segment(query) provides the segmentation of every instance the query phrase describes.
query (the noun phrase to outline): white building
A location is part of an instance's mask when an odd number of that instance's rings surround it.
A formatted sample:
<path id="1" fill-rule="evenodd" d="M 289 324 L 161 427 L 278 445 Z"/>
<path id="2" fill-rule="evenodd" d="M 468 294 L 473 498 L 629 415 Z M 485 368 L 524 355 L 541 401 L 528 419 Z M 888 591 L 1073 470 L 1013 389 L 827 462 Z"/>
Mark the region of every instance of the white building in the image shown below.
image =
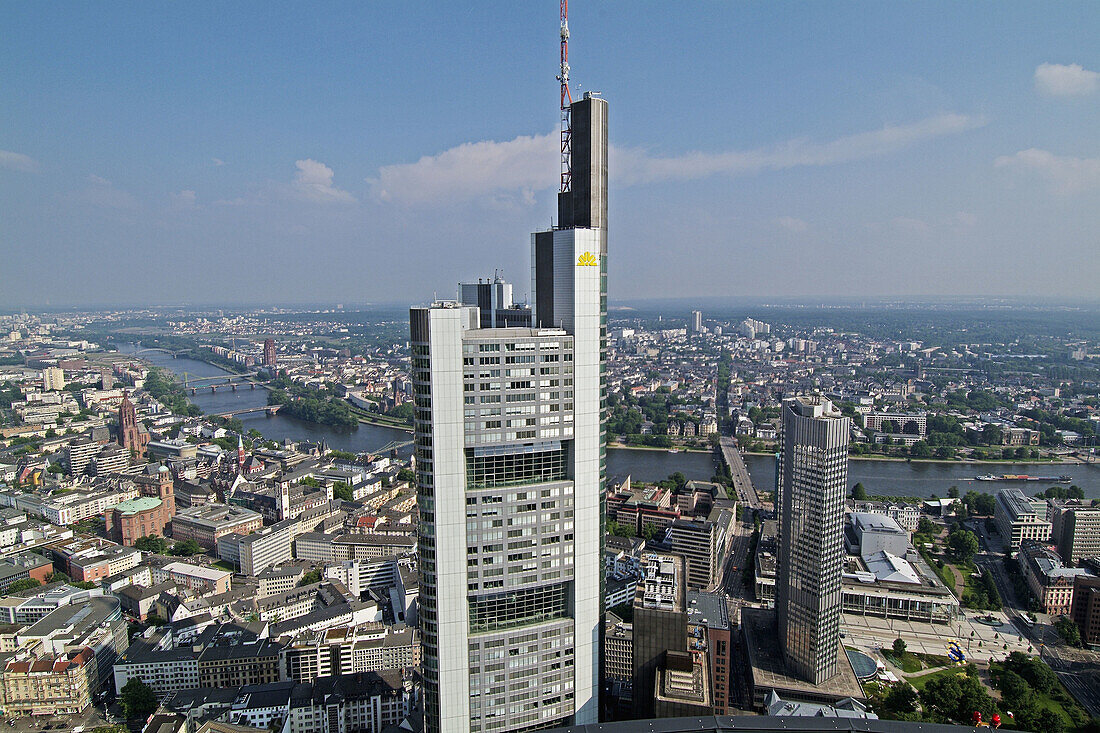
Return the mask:
<path id="1" fill-rule="evenodd" d="M 420 530 L 420 623 L 422 632 L 425 727 L 431 733 L 487 733 L 598 722 L 602 549 L 600 498 L 604 489 L 605 449 L 602 439 L 606 334 L 606 101 L 588 95 L 571 106 L 573 137 L 569 191 L 560 195 L 558 228 L 532 235 L 532 286 L 535 302 L 530 327 L 482 328 L 478 304 L 439 303 L 410 310 Z"/>

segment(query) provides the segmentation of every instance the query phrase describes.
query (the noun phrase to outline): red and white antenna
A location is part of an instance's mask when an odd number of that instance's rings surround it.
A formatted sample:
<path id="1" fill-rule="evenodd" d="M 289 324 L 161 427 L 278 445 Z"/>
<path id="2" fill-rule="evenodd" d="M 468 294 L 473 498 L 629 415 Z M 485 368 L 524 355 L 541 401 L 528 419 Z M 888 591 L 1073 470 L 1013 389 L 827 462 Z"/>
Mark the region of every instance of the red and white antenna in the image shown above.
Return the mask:
<path id="1" fill-rule="evenodd" d="M 561 40 L 560 63 L 560 72 L 557 78 L 560 82 L 561 86 L 560 104 L 561 108 L 561 177 L 560 192 L 564 193 L 570 191 L 571 149 L 571 136 L 570 105 L 572 101 L 569 86 L 568 40 L 569 32 L 567 19 L 568 13 L 568 0 L 560 0 L 560 36 Z"/>

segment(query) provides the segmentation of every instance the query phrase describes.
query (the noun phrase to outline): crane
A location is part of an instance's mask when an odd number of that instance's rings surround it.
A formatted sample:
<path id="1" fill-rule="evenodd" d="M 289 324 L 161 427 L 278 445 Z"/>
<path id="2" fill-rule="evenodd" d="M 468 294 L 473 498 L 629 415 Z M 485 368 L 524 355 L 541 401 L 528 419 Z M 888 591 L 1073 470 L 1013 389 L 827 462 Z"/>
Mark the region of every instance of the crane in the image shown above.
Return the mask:
<path id="1" fill-rule="evenodd" d="M 570 106 L 572 102 L 569 84 L 568 41 L 569 37 L 568 20 L 568 0 L 560 0 L 560 71 L 557 77 L 561 86 L 560 100 L 561 114 L 561 176 L 560 193 L 570 192 L 571 182 L 571 133 Z"/>

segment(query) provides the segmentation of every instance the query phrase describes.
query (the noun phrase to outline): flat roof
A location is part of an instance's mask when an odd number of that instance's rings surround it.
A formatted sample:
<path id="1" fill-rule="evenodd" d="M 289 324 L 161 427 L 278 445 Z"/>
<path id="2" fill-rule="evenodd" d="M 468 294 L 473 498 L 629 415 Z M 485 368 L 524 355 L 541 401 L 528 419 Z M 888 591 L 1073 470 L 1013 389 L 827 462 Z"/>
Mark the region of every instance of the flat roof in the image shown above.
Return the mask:
<path id="1" fill-rule="evenodd" d="M 162 502 L 159 498 L 147 497 L 138 497 L 138 498 L 127 500 L 116 505 L 115 510 L 125 514 L 131 514 L 154 509 L 160 506 Z"/>
<path id="2" fill-rule="evenodd" d="M 741 612 L 742 627 L 745 633 L 746 649 L 754 687 L 776 690 L 780 697 L 787 699 L 785 693 L 801 694 L 833 698 L 838 700 L 848 697 L 858 700 L 866 699 L 841 643 L 838 653 L 838 673 L 824 683 L 817 685 L 789 675 L 786 670 L 779 644 L 775 610 L 743 608 Z"/>

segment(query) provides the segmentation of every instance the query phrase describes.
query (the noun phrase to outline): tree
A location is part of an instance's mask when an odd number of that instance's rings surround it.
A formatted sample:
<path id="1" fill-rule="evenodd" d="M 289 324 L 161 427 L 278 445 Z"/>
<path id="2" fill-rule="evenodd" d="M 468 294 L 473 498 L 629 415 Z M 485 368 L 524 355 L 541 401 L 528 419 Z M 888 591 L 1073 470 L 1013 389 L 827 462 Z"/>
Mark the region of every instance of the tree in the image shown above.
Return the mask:
<path id="1" fill-rule="evenodd" d="M 973 532 L 963 529 L 957 529 L 948 536 L 948 546 L 952 555 L 957 561 L 964 562 L 969 562 L 978 551 L 979 547 L 978 538 Z"/>
<path id="2" fill-rule="evenodd" d="M 933 455 L 933 449 L 925 440 L 920 440 L 916 442 L 909 448 L 909 452 L 912 457 L 921 458 L 931 458 Z"/>
<path id="3" fill-rule="evenodd" d="M 175 543 L 168 554 L 179 556 L 189 556 L 204 553 L 203 549 L 193 538 L 188 540 Z"/>
<path id="4" fill-rule="evenodd" d="M 860 481 L 853 486 L 851 495 L 854 500 L 863 501 L 867 499 L 867 492 Z"/>
<path id="5" fill-rule="evenodd" d="M 301 586 L 309 585 L 315 583 L 319 583 L 322 578 L 320 569 L 314 569 L 304 574 L 298 585 Z"/>
<path id="6" fill-rule="evenodd" d="M 143 682 L 140 678 L 134 677 L 128 681 L 121 691 L 120 702 L 127 719 L 146 719 L 157 707 L 157 701 L 153 689 Z"/>
<path id="7" fill-rule="evenodd" d="M 42 583 L 37 579 L 28 577 L 23 579 L 17 580 L 11 583 L 8 587 L 6 593 L 11 594 L 39 587 Z"/>
<path id="8" fill-rule="evenodd" d="M 905 681 L 892 686 L 883 703 L 886 709 L 896 717 L 915 712 L 919 697 L 916 691 Z"/>
<path id="9" fill-rule="evenodd" d="M 954 485 L 949 488 L 948 493 L 948 498 L 959 498 L 959 490 L 957 486 Z"/>
<path id="10" fill-rule="evenodd" d="M 333 485 L 333 494 L 335 498 L 350 502 L 354 500 L 353 491 L 349 484 L 342 482 L 338 482 Z"/>
<path id="11" fill-rule="evenodd" d="M 899 637 L 894 640 L 892 647 L 893 652 L 895 656 L 899 657 L 903 656 L 906 652 L 906 644 L 904 640 Z"/>
<path id="12" fill-rule="evenodd" d="M 145 552 L 162 555 L 167 553 L 168 546 L 166 541 L 163 537 L 152 535 L 147 535 L 137 539 L 134 544 L 135 549 Z"/>
<path id="13" fill-rule="evenodd" d="M 920 534 L 926 534 L 930 535 L 938 532 L 937 525 L 932 521 L 926 517 L 920 517 L 918 524 L 917 533 Z"/>

